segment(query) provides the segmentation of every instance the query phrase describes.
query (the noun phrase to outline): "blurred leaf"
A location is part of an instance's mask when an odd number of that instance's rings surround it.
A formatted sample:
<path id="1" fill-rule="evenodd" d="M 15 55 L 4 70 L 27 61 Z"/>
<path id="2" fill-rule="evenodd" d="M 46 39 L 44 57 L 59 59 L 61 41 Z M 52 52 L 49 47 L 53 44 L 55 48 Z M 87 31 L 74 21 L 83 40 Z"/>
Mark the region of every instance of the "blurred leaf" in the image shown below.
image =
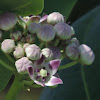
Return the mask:
<path id="1" fill-rule="evenodd" d="M 45 0 L 44 4 L 44 8 L 43 12 L 48 14 L 54 12 L 59 12 L 65 16 L 66 16 L 67 19 L 72 9 L 77 1 L 78 0 Z"/>
<path id="2" fill-rule="evenodd" d="M 24 16 L 29 15 L 33 15 L 34 14 L 35 15 L 40 14 L 43 8 L 44 2 L 44 0 L 1 0 L 0 3 L 0 12 L 12 11 L 18 14 L 19 15 Z"/>
<path id="3" fill-rule="evenodd" d="M 11 77 L 13 73 L 14 72 L 12 72 L 4 67 L 4 66 L 0 64 L 0 92 L 5 88 Z M 1 50 L 0 51 L 0 59 L 6 63 L 7 64 L 11 66 L 12 67 L 14 67 L 14 63 L 13 65 Z"/>
<path id="4" fill-rule="evenodd" d="M 74 23 L 73 26 L 74 27 L 76 32 L 76 37 L 82 42 L 80 43 L 84 43 L 91 47 L 95 54 L 96 58 L 94 62 L 91 66 L 85 66 L 84 69 L 85 74 L 86 78 L 87 85 L 89 90 L 90 97 L 91 99 L 89 100 L 100 100 L 99 92 L 100 90 L 100 60 L 99 62 L 100 54 L 100 6 L 98 6 L 98 7 L 89 12 Z M 78 65 L 72 67 L 65 70 L 61 70 L 59 73 L 64 83 L 63 85 L 60 85 L 56 88 L 52 89 L 48 87 L 45 88 L 43 93 L 40 99 L 41 100 L 87 100 L 87 99 L 84 87 L 83 88 L 83 83 L 81 75 L 80 66 L 81 68 L 80 64 L 76 64 Z M 68 61 L 68 60 L 64 60 L 62 64 L 69 62 Z"/>

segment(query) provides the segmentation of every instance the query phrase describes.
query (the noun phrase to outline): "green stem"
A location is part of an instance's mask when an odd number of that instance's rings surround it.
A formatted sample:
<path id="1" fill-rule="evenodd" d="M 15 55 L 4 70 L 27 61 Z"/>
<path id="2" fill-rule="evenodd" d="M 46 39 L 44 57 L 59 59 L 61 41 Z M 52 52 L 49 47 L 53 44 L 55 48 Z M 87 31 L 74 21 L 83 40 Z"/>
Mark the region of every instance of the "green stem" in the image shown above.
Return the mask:
<path id="1" fill-rule="evenodd" d="M 54 44 L 54 46 L 57 46 L 60 41 L 61 40 L 57 38 Z"/>
<path id="2" fill-rule="evenodd" d="M 83 83 L 85 90 L 87 98 L 87 100 L 91 100 L 90 97 L 87 84 L 86 81 L 84 70 L 84 66 L 81 66 L 81 72 Z"/>
<path id="3" fill-rule="evenodd" d="M 60 66 L 58 69 L 59 70 L 65 69 L 73 66 L 77 64 L 78 62 L 79 61 L 74 61 L 65 65 Z"/>
<path id="4" fill-rule="evenodd" d="M 30 86 L 31 85 L 35 82 L 33 81 L 29 81 L 23 80 L 23 84 Z"/>
<path id="5" fill-rule="evenodd" d="M 0 64 L 4 66 L 6 68 L 12 71 L 15 71 L 15 69 L 7 64 L 3 61 L 0 59 Z"/>
<path id="6" fill-rule="evenodd" d="M 6 54 L 4 53 L 7 58 L 14 64 L 15 62 L 12 57 L 8 54 Z"/>
<path id="7" fill-rule="evenodd" d="M 14 83 L 13 81 L 12 85 L 9 90 L 7 94 L 4 99 L 5 100 L 15 100 L 17 95 L 20 93 L 23 88 L 24 85 L 23 84 L 21 81 L 21 77 L 15 76 Z"/>
<path id="8" fill-rule="evenodd" d="M 41 42 L 39 46 L 42 50 L 42 46 L 43 47 L 45 43 L 43 42 Z"/>

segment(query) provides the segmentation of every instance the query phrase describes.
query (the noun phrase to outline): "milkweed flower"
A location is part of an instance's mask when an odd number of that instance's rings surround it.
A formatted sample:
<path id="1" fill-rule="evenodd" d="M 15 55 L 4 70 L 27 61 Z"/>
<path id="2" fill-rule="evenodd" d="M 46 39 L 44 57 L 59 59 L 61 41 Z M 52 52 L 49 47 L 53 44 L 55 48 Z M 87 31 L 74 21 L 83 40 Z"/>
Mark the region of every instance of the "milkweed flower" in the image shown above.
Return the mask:
<path id="1" fill-rule="evenodd" d="M 53 86 L 59 84 L 63 84 L 62 80 L 58 77 L 55 76 L 55 75 L 57 72 L 57 70 L 60 64 L 60 60 L 59 59 L 50 61 L 49 62 L 45 62 L 45 57 L 42 55 L 40 59 L 34 62 L 33 67 L 31 66 L 27 67 L 28 72 L 31 79 L 37 84 L 43 86 Z"/>

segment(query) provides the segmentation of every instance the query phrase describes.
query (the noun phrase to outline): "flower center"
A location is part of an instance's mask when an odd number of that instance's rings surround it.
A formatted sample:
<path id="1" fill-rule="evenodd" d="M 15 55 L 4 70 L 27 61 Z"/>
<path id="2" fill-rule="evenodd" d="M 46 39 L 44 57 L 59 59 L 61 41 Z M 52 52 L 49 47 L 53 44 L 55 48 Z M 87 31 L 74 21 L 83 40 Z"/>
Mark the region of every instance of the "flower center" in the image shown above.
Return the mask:
<path id="1" fill-rule="evenodd" d="M 46 77 L 47 75 L 47 70 L 43 69 L 41 69 L 40 72 L 41 77 Z"/>

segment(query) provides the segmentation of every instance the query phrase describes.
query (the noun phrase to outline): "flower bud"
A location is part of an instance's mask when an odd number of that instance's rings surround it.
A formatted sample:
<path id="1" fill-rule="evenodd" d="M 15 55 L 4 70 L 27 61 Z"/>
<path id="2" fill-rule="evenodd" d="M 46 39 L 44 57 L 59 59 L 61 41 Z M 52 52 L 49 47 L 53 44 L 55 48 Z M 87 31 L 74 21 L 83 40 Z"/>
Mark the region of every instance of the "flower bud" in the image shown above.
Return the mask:
<path id="1" fill-rule="evenodd" d="M 47 21 L 48 23 L 53 25 L 59 23 L 60 22 L 64 22 L 64 18 L 63 15 L 58 12 L 54 12 L 50 14 L 49 14 L 47 18 Z"/>
<path id="2" fill-rule="evenodd" d="M 10 38 L 14 40 L 15 41 L 20 40 L 22 36 L 21 31 L 17 31 L 10 33 Z"/>
<path id="3" fill-rule="evenodd" d="M 79 56 L 80 52 L 79 51 L 79 47 L 74 43 L 72 43 L 68 45 L 65 50 L 65 54 L 68 55 L 66 56 L 73 60 L 77 60 Z"/>
<path id="4" fill-rule="evenodd" d="M 73 36 L 75 33 L 75 31 L 73 27 L 71 25 L 71 32 Z"/>
<path id="5" fill-rule="evenodd" d="M 1 44 L 1 48 L 3 52 L 7 53 L 11 53 L 14 49 L 15 48 L 15 44 L 14 40 L 10 39 L 5 39 Z"/>
<path id="6" fill-rule="evenodd" d="M 79 40 L 78 42 L 77 38 L 72 38 L 70 42 L 73 43 L 75 43 L 78 47 L 79 45 Z"/>
<path id="7" fill-rule="evenodd" d="M 53 54 L 52 50 L 48 49 L 50 48 L 45 48 L 43 49 L 42 50 L 42 54 L 46 57 L 46 61 L 49 61 L 53 59 Z"/>
<path id="8" fill-rule="evenodd" d="M 19 58 L 23 57 L 24 55 L 24 49 L 22 47 L 18 46 L 14 49 L 16 50 L 13 52 L 14 57 L 18 59 Z"/>
<path id="9" fill-rule="evenodd" d="M 4 13 L 0 15 L 0 28 L 5 31 L 7 31 L 11 29 L 15 26 L 17 22 L 17 18 L 16 14 L 9 12 L 5 13 Z"/>
<path id="10" fill-rule="evenodd" d="M 23 74 L 27 72 L 27 67 L 33 66 L 33 63 L 26 57 L 22 57 L 22 58 L 16 61 L 15 64 L 16 68 L 18 72 L 19 73 Z"/>
<path id="11" fill-rule="evenodd" d="M 54 31 L 52 26 L 47 24 L 42 26 L 41 26 L 38 32 L 37 33 L 37 37 L 41 40 L 45 42 L 48 42 L 54 39 L 55 35 L 55 31 Z"/>
<path id="12" fill-rule="evenodd" d="M 55 31 L 57 36 L 61 39 L 64 40 L 68 39 L 72 36 L 72 32 L 71 28 L 68 24 L 64 23 L 59 23 L 55 25 L 54 28 Z"/>
<path id="13" fill-rule="evenodd" d="M 34 35 L 30 34 L 29 33 L 26 37 L 26 42 L 30 43 L 34 43 L 35 40 Z"/>
<path id="14" fill-rule="evenodd" d="M 53 60 L 57 59 L 61 59 L 62 56 L 60 51 L 57 47 L 51 46 L 53 47 L 49 47 L 53 54 Z"/>
<path id="15" fill-rule="evenodd" d="M 2 37 L 2 31 L 0 29 L 0 41 Z"/>
<path id="16" fill-rule="evenodd" d="M 92 50 L 91 49 L 91 48 L 84 44 L 83 44 L 79 46 L 80 54 L 80 59 L 79 59 L 82 64 L 87 65 L 91 65 L 93 62 L 95 58 L 95 56 Z"/>
<path id="17" fill-rule="evenodd" d="M 27 57 L 32 60 L 36 60 L 40 58 L 41 51 L 39 47 L 37 45 L 33 44 L 31 45 L 28 46 L 28 48 L 27 46 L 25 50 L 26 54 Z"/>
<path id="18" fill-rule="evenodd" d="M 23 46 L 24 50 L 26 50 L 24 49 L 30 45 L 29 43 L 25 43 Z"/>
<path id="19" fill-rule="evenodd" d="M 28 27 L 28 31 L 32 34 L 38 33 L 36 32 L 39 30 L 40 26 L 40 24 L 35 23 L 31 23 Z"/>

